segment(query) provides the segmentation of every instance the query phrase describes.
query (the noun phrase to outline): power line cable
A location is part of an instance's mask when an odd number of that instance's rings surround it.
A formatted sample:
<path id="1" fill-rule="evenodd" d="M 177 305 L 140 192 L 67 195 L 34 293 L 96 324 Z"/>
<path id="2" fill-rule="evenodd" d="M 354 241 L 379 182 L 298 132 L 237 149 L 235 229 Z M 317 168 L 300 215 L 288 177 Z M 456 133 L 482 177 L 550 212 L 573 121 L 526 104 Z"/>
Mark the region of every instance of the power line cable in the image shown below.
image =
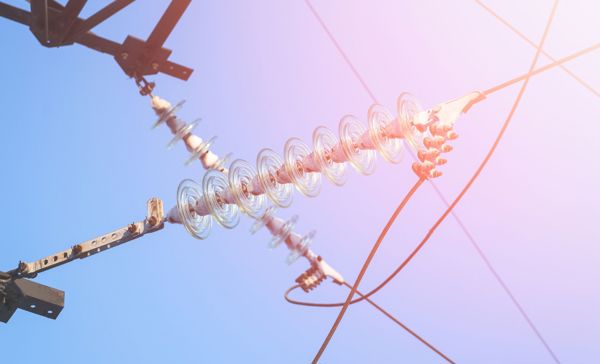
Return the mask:
<path id="1" fill-rule="evenodd" d="M 524 82 L 510 111 L 502 127 L 500 132 L 490 150 L 476 171 L 462 191 L 444 213 L 436 222 L 419 245 L 405 260 L 399 268 L 398 272 L 405 267 L 414 257 L 429 239 L 466 193 L 490 160 L 512 119 L 520 102 L 534 70 L 556 12 L 558 0 L 555 0 L 541 40 L 534 57 L 528 72 L 525 77 Z M 359 275 L 350 292 L 331 329 L 313 360 L 313 364 L 317 363 L 327 347 L 339 325 L 367 269 L 385 234 L 395 219 L 393 214 L 388 224 L 376 242 L 372 250 L 364 264 Z M 559 363 L 558 359 L 548 345 L 544 342 L 547 349 L 557 363 Z M 418 188 L 424 179 L 420 179 L 413 189 Z"/>
<path id="2" fill-rule="evenodd" d="M 367 297 L 358 290 L 357 293 L 361 298 L 353 301 L 353 303 L 364 300 L 370 304 L 379 311 L 414 337 L 448 362 L 451 363 L 455 363 L 455 362 L 425 339 L 408 327 L 386 310 Z M 300 285 L 295 285 L 286 290 L 284 297 L 286 301 L 292 304 L 311 307 L 322 307 L 320 308 L 329 307 L 337 307 L 343 305 L 343 302 L 339 305 L 335 304 L 318 303 L 299 301 L 293 299 L 289 297 L 290 293 L 300 288 Z M 350 289 L 353 287 L 346 282 L 342 284 Z"/>
<path id="3" fill-rule="evenodd" d="M 510 29 L 513 32 L 527 43 L 533 47 L 537 47 L 537 45 L 508 21 L 502 17 L 488 6 L 479 0 L 473 0 L 495 18 Z M 581 78 L 568 68 L 561 64 L 559 67 L 575 80 L 597 97 L 600 98 L 600 93 L 588 83 Z M 558 60 L 542 49 L 542 54 L 555 63 Z"/>
<path id="4" fill-rule="evenodd" d="M 346 301 L 343 306 L 326 339 L 314 360 L 313 359 L 313 364 L 317 363 L 319 359 L 337 328 L 355 293 L 369 265 L 390 228 L 399 214 L 425 180 L 424 178 L 419 178 L 418 180 L 406 195 L 389 219 L 379 236 L 361 269 L 361 270 L 347 297 Z"/>

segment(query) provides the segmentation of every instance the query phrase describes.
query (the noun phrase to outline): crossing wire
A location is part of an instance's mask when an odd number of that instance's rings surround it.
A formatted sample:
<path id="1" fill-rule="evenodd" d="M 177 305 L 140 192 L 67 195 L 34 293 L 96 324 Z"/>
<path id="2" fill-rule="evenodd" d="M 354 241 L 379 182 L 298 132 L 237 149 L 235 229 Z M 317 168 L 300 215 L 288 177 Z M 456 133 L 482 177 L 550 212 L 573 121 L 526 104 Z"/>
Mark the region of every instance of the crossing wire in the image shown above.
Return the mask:
<path id="1" fill-rule="evenodd" d="M 559 0 L 555 0 L 541 40 L 530 67 L 515 101 L 503 125 L 501 130 L 494 143 L 481 164 L 462 191 L 429 231 L 424 240 L 420 243 L 418 247 L 405 261 L 406 265 L 429 239 L 466 193 L 490 160 L 512 119 L 525 91 L 536 65 L 556 12 Z M 317 364 L 320 358 L 326 349 L 342 319 L 369 265 L 382 241 L 402 206 L 401 204 L 392 217 L 382 232 L 379 237 L 362 267 L 358 277 L 351 290 L 331 329 L 313 360 L 313 364 Z M 409 199 L 424 180 L 420 179 L 407 195 Z M 545 341 L 544 344 L 556 363 L 560 363 L 558 359 Z M 307 4 L 311 4 L 306 0 Z"/>

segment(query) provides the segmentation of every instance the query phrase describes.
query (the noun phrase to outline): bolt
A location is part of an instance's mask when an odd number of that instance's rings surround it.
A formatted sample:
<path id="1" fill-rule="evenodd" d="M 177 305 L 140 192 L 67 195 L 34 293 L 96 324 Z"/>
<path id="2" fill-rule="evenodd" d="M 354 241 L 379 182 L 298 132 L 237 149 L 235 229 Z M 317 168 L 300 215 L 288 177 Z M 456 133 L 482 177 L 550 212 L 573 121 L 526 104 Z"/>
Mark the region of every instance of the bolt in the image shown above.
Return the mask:
<path id="1" fill-rule="evenodd" d="M 447 153 L 453 150 L 453 147 L 447 144 L 443 144 L 442 146 L 441 144 L 441 152 L 446 153 Z"/>
<path id="2" fill-rule="evenodd" d="M 74 255 L 78 255 L 82 252 L 83 248 L 80 244 L 79 244 L 72 246 L 72 252 Z"/>
<path id="3" fill-rule="evenodd" d="M 447 139 L 452 140 L 454 140 L 458 138 L 458 134 L 457 133 L 453 131 L 449 131 L 447 134 Z"/>
<path id="4" fill-rule="evenodd" d="M 439 157 L 438 156 L 435 160 L 435 164 L 439 165 L 443 165 L 447 163 L 447 160 L 443 158 Z"/>
<path id="5" fill-rule="evenodd" d="M 136 224 L 134 223 L 133 223 L 129 225 L 127 231 L 132 234 L 136 234 L 138 232 L 138 228 Z"/>
<path id="6" fill-rule="evenodd" d="M 150 216 L 148 219 L 148 223 L 152 226 L 156 226 L 158 223 L 158 218 L 155 216 Z"/>
<path id="7" fill-rule="evenodd" d="M 426 150 L 419 150 L 417 154 L 420 161 L 423 162 L 426 160 L 432 160 L 439 156 L 440 152 L 439 150 L 432 148 L 430 148 Z"/>

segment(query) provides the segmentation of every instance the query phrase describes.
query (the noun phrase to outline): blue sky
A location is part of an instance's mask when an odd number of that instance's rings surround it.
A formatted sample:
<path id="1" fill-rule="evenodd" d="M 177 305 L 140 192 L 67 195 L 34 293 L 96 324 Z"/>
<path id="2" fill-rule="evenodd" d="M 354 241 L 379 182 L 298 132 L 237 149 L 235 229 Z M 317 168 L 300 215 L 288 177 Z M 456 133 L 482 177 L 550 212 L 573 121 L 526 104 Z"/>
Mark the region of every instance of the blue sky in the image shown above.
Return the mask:
<path id="1" fill-rule="evenodd" d="M 306 267 L 303 261 L 287 267 L 283 248 L 270 252 L 266 231 L 249 235 L 250 220 L 245 217 L 234 231 L 215 227 L 207 241 L 193 240 L 180 225 L 167 225 L 164 230 L 103 254 L 44 273 L 37 281 L 66 291 L 66 307 L 56 322 L 20 311 L 0 331 L 2 359 L 72 363 L 142 362 L 151 363 L 309 363 L 338 312 L 289 306 L 281 296 Z M 112 58 L 77 45 L 55 49 L 41 47 L 25 26 L 0 19 L 2 132 L 0 136 L 3 202 L 3 236 L 0 240 L 0 269 L 11 269 L 21 260 L 30 261 L 144 218 L 146 199 L 160 196 L 168 209 L 174 204 L 177 185 L 184 178 L 202 179 L 201 166 L 183 166 L 187 156 L 182 144 L 171 150 L 164 148 L 171 138 L 166 129 L 149 130 L 154 118 L 147 98 L 142 98 Z M 510 128 L 491 163 L 456 210 L 459 216 L 499 271 L 563 363 L 591 363 L 600 353 L 600 290 L 596 280 L 600 273 L 598 169 L 597 165 L 600 101 L 557 69 L 533 79 Z M 165 46 L 174 50 L 171 60 L 196 69 L 188 83 L 158 75 L 156 93 L 171 101 L 188 100 L 179 116 L 189 121 L 202 117 L 198 133 L 205 138 L 218 135 L 214 150 L 253 162 L 258 151 L 267 146 L 281 153 L 289 136 L 309 141 L 313 129 L 321 124 L 336 130 L 340 117 L 352 113 L 364 122 L 372 101 L 302 1 L 231 1 L 193 2 Z M 393 111 L 398 94 L 410 90 L 428 107 L 478 89 L 484 89 L 525 72 L 535 51 L 472 1 L 312 1 L 379 101 Z M 375 300 L 459 363 L 553 363 L 551 359 L 482 262 L 455 221 L 448 218 L 414 262 Z M 318 230 L 313 249 L 353 282 L 374 240 L 399 201 L 415 181 L 408 158 L 396 166 L 379 159 L 376 173 L 368 178 L 351 171 L 348 183 L 340 189 L 324 181 L 321 195 L 311 200 L 296 193 L 294 204 L 279 215 L 299 214 L 298 233 Z M 367 305 L 352 306 L 321 362 L 326 363 L 439 363 L 439 358 Z M 456 196 L 492 143 L 517 93 L 516 86 L 490 97 L 458 121 L 459 138 L 437 185 L 450 200 Z M 431 187 L 424 185 L 398 220 L 360 287 L 371 288 L 397 266 L 445 209 Z M 600 28 L 588 1 L 562 1 L 545 50 L 560 58 L 599 41 Z M 121 42 L 128 33 L 145 39 L 168 3 L 138 1 L 96 29 L 96 33 Z M 552 1 L 535 0 L 528 3 L 493 1 L 487 3 L 535 41 L 540 38 Z M 599 51 L 571 63 L 571 69 L 600 89 Z M 345 298 L 346 290 L 327 282 L 305 299 L 330 300 Z M 84 10 L 87 16 L 107 2 L 99 0 Z M 25 8 L 25 1 L 8 1 Z"/>

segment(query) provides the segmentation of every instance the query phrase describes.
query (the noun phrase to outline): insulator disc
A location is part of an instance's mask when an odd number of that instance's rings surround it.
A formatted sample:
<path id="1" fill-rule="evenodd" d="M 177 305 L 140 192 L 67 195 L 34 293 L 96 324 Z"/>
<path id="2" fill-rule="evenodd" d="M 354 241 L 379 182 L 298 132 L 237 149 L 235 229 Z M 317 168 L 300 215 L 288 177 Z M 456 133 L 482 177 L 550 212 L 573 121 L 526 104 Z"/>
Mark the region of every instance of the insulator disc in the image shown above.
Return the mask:
<path id="1" fill-rule="evenodd" d="M 293 197 L 291 184 L 287 183 L 279 183 L 277 179 L 277 174 L 284 164 L 280 157 L 272 149 L 265 148 L 260 151 L 257 157 L 257 166 L 258 178 L 262 188 L 273 203 L 281 207 L 287 207 L 292 204 Z"/>
<path id="2" fill-rule="evenodd" d="M 316 232 L 313 230 L 303 237 L 299 243 L 299 245 L 293 249 L 288 256 L 286 260 L 287 264 L 292 264 L 296 261 L 307 252 L 311 244 Z"/>
<path id="3" fill-rule="evenodd" d="M 315 159 L 319 165 L 322 173 L 334 184 L 340 186 L 346 182 L 347 178 L 346 169 L 347 163 L 335 163 L 332 154 L 335 147 L 339 142 L 339 140 L 335 134 L 329 129 L 323 126 L 318 126 L 313 133 L 313 154 Z"/>
<path id="4" fill-rule="evenodd" d="M 194 128 L 198 125 L 198 124 L 200 120 L 199 118 L 191 123 L 183 126 L 183 127 L 178 130 L 177 131 L 171 141 L 168 143 L 167 148 L 172 148 L 175 144 L 181 140 L 188 134 L 192 132 Z"/>
<path id="5" fill-rule="evenodd" d="M 214 137 L 213 137 L 207 141 L 203 141 L 192 153 L 190 157 L 185 163 L 185 165 L 188 165 L 197 160 L 203 155 L 208 152 L 211 146 L 214 142 L 216 140 L 216 136 Z"/>
<path id="6" fill-rule="evenodd" d="M 368 115 L 369 123 L 369 134 L 372 141 L 375 146 L 385 160 L 391 163 L 398 163 L 402 160 L 404 153 L 404 147 L 401 138 L 397 137 L 395 138 L 390 136 L 390 130 L 395 120 L 388 110 L 381 105 L 375 104 L 370 107 Z"/>
<path id="7" fill-rule="evenodd" d="M 174 106 L 168 110 L 162 113 L 152 126 L 152 130 L 153 129 L 157 127 L 164 122 L 166 122 L 168 118 L 175 115 L 178 110 L 182 107 L 186 100 L 182 100 Z"/>
<path id="8" fill-rule="evenodd" d="M 217 222 L 222 226 L 229 229 L 235 228 L 240 220 L 238 205 L 232 203 L 228 203 L 227 199 L 227 195 L 229 192 L 229 185 L 226 176 L 221 172 L 214 170 L 210 170 L 204 175 L 202 183 L 204 197 L 209 210 Z"/>
<path id="9" fill-rule="evenodd" d="M 274 206 L 269 206 L 259 219 L 258 217 L 252 226 L 251 225 L 250 231 L 253 235 L 254 234 L 269 222 L 273 217 L 275 210 L 276 212 L 276 207 Z"/>
<path id="10" fill-rule="evenodd" d="M 279 234 L 274 235 L 271 241 L 268 246 L 273 249 L 280 245 L 292 232 L 298 220 L 298 215 L 294 215 L 287 221 L 283 225 L 278 233 Z"/>
<path id="11" fill-rule="evenodd" d="M 254 195 L 251 190 L 253 185 L 253 181 L 256 177 L 257 173 L 254 167 L 244 160 L 238 159 L 231 164 L 228 176 L 230 190 L 237 204 L 242 211 L 253 218 L 259 218 L 262 214 L 265 207 L 265 201 L 264 194 Z"/>
<path id="12" fill-rule="evenodd" d="M 353 116 L 348 115 L 341 119 L 339 130 L 342 147 L 351 165 L 359 172 L 365 175 L 368 175 L 373 173 L 375 169 L 375 151 L 367 149 L 360 148 L 361 139 L 367 132 L 366 128 Z"/>
<path id="13" fill-rule="evenodd" d="M 210 215 L 202 216 L 195 211 L 195 207 L 199 201 L 203 198 L 200 192 L 201 186 L 195 182 L 189 179 L 185 179 L 179 184 L 177 192 L 177 209 L 183 224 L 187 231 L 194 237 L 200 239 L 205 239 L 209 235 L 212 224 L 212 218 Z"/>
<path id="14" fill-rule="evenodd" d="M 398 119 L 403 136 L 408 143 L 410 147 L 417 151 L 423 148 L 422 144 L 423 134 L 415 127 L 414 122 L 415 118 L 422 110 L 416 98 L 411 93 L 403 93 L 398 97 L 397 105 Z"/>
<path id="15" fill-rule="evenodd" d="M 315 197 L 320 193 L 322 178 L 320 172 L 309 172 L 306 170 L 305 163 L 306 159 L 311 153 L 310 147 L 298 138 L 290 138 L 286 143 L 284 147 L 284 152 L 285 168 L 293 183 L 300 192 L 306 196 L 311 197 Z"/>

